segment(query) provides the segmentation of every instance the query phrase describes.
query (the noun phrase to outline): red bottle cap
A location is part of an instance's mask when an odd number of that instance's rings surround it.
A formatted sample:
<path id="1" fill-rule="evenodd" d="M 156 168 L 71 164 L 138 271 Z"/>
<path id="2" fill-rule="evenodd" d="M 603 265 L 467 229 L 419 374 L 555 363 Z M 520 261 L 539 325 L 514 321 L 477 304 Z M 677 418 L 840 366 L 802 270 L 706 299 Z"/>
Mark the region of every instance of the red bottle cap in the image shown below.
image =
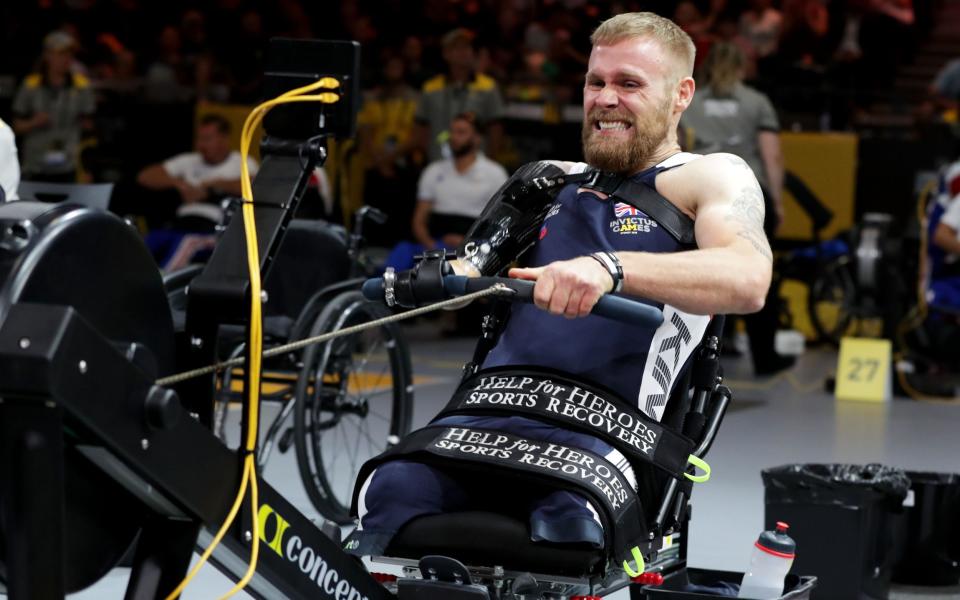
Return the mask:
<path id="1" fill-rule="evenodd" d="M 786 522 L 777 522 L 775 531 L 763 531 L 755 545 L 759 549 L 769 554 L 784 558 L 792 559 L 795 557 L 796 543 L 785 531 L 790 527 Z"/>

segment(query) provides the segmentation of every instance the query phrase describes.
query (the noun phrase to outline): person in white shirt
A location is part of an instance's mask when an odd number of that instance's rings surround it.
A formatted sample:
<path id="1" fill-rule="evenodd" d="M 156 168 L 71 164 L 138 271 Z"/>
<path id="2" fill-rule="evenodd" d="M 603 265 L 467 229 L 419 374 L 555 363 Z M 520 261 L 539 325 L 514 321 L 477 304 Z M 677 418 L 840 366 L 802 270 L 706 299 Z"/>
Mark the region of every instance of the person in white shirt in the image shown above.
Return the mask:
<path id="1" fill-rule="evenodd" d="M 239 196 L 241 192 L 241 154 L 230 146 L 230 123 L 219 115 L 207 115 L 201 120 L 196 134 L 195 151 L 177 155 L 161 163 L 156 163 L 145 168 L 138 174 L 137 181 L 140 185 L 151 190 L 175 190 L 179 195 L 181 203 L 176 212 L 178 222 L 175 229 L 206 229 L 208 224 L 210 229 L 222 220 L 223 213 L 219 203 L 226 196 Z M 252 178 L 257 170 L 256 161 L 248 156 L 248 167 Z"/>
<path id="2" fill-rule="evenodd" d="M 207 258 L 216 242 L 215 228 L 223 219 L 223 209 L 220 204 L 225 196 L 241 196 L 241 155 L 230 146 L 230 123 L 219 115 L 207 115 L 201 119 L 196 135 L 194 152 L 179 154 L 163 162 L 148 166 L 139 173 L 137 181 L 142 187 L 159 192 L 173 192 L 177 197 L 176 218 L 171 227 L 154 229 L 148 233 L 145 240 L 158 263 L 166 271 L 175 270 L 193 262 L 201 262 Z M 256 173 L 258 164 L 248 157 L 248 168 L 252 178 Z M 163 198 L 151 198 L 150 202 L 160 202 Z"/>
<path id="3" fill-rule="evenodd" d="M 460 113 L 452 119 L 449 128 L 448 146 L 453 156 L 430 163 L 422 173 L 418 184 L 417 201 L 412 222 L 413 242 L 402 242 L 395 246 L 384 264 L 399 271 L 411 268 L 414 264 L 414 257 L 426 251 L 437 249 L 455 249 L 460 245 L 469 229 L 481 214 L 491 198 L 509 177 L 506 170 L 499 164 L 486 157 L 480 149 L 482 145 L 482 134 L 474 113 Z M 452 315 L 444 329 L 445 334 L 474 334 L 476 325 L 480 322 L 476 309 L 460 310 Z"/>
<path id="4" fill-rule="evenodd" d="M 14 132 L 4 121 L 0 120 L 0 198 L 5 198 L 5 201 L 18 200 L 18 190 L 20 179 L 20 169 Z"/>
<path id="5" fill-rule="evenodd" d="M 440 246 L 454 249 L 462 240 L 464 235 L 483 210 L 489 199 L 506 180 L 508 175 L 502 166 L 486 157 L 480 150 L 482 140 L 477 121 L 472 113 L 464 113 L 453 117 L 450 126 L 448 143 L 453 157 L 430 163 L 421 175 L 418 187 L 418 200 L 412 221 L 412 230 L 417 242 L 425 249 L 430 250 Z"/>

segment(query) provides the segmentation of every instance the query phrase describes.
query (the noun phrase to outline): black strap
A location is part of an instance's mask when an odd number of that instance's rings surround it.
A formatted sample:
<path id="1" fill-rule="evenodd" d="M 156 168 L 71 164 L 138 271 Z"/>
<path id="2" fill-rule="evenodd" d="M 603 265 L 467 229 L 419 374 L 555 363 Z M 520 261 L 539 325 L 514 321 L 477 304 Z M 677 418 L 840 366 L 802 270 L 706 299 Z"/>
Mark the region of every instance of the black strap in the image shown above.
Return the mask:
<path id="1" fill-rule="evenodd" d="M 592 170 L 579 175 L 585 175 L 580 186 L 589 189 L 596 190 L 638 209 L 654 220 L 681 244 L 692 247 L 696 246 L 694 221 L 668 200 L 649 186 L 634 181 L 630 178 L 610 173 Z M 568 179 L 568 184 L 575 181 Z"/>
<path id="2" fill-rule="evenodd" d="M 496 468 L 502 489 L 496 493 L 509 495 L 513 485 L 525 486 L 532 481 L 551 489 L 568 490 L 573 487 L 594 501 L 602 521 L 608 547 L 618 559 L 631 560 L 631 547 L 649 545 L 649 536 L 639 497 L 619 470 L 604 458 L 585 450 L 537 440 L 530 440 L 502 431 L 463 426 L 428 426 L 407 436 L 395 446 L 364 464 L 359 473 L 353 499 L 353 510 L 355 515 L 363 485 L 375 469 L 386 462 L 401 459 L 460 470 L 469 469 L 487 473 Z"/>
<path id="3" fill-rule="evenodd" d="M 652 464 L 678 480 L 687 489 L 690 483 L 684 476 L 689 457 L 695 447 L 693 441 L 630 407 L 611 392 L 538 369 L 510 366 L 484 370 L 465 380 L 454 394 L 447 406 L 436 416 L 435 420 L 454 415 L 493 415 L 512 416 L 523 415 L 596 437 L 620 451 L 638 471 L 642 464 Z"/>

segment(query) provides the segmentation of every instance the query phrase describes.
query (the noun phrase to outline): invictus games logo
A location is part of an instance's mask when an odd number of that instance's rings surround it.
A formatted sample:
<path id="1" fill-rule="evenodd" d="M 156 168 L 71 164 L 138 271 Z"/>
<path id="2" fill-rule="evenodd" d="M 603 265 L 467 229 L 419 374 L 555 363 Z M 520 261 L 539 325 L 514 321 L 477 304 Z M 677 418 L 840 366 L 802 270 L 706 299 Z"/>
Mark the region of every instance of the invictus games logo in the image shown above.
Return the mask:
<path id="1" fill-rule="evenodd" d="M 362 594 L 331 565 L 327 563 L 317 550 L 306 545 L 300 535 L 290 535 L 290 524 L 269 505 L 263 503 L 258 510 L 258 526 L 260 539 L 277 555 L 295 566 L 331 599 L 342 600 L 368 600 L 368 597 Z"/>
<path id="2" fill-rule="evenodd" d="M 658 227 L 656 221 L 647 217 L 642 211 L 631 205 L 617 201 L 614 206 L 614 214 L 616 219 L 610 222 L 610 228 L 614 233 L 618 233 L 622 235 L 635 235 L 641 233 L 649 233 L 652 228 Z"/>

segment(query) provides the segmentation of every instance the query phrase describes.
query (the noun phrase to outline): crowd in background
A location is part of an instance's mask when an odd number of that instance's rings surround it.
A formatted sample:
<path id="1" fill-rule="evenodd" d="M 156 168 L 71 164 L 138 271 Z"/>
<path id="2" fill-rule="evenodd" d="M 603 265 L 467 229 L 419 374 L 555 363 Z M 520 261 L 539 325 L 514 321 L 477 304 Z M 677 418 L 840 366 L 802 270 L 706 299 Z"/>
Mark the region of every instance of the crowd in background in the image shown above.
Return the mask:
<path id="1" fill-rule="evenodd" d="M 197 107 L 212 103 L 253 104 L 260 100 L 264 54 L 268 37 L 351 39 L 361 42 L 364 98 L 358 134 L 332 184 L 343 214 L 365 202 L 384 206 L 387 197 L 394 222 L 379 233 L 386 244 L 409 236 L 418 178 L 429 162 L 444 158 L 450 120 L 459 113 L 471 112 L 484 131 L 484 152 L 509 170 L 526 161 L 547 156 L 578 157 L 576 138 L 558 147 L 542 125 L 576 121 L 592 27 L 613 13 L 646 9 L 671 17 L 695 39 L 700 63 L 717 41 L 737 45 L 746 58 L 745 81 L 768 94 L 779 112 L 805 113 L 823 128 L 848 129 L 855 114 L 883 101 L 898 63 L 908 60 L 914 42 L 927 29 L 935 0 L 612 0 L 397 0 L 314 3 L 297 0 L 225 0 L 153 2 L 142 0 L 36 0 L 6 7 L 2 23 L 4 51 L 0 53 L 0 115 L 17 131 L 25 178 L 112 180 L 130 197 L 140 170 L 191 148 Z M 77 88 L 67 105 L 46 106 L 41 88 L 52 83 Z"/>

